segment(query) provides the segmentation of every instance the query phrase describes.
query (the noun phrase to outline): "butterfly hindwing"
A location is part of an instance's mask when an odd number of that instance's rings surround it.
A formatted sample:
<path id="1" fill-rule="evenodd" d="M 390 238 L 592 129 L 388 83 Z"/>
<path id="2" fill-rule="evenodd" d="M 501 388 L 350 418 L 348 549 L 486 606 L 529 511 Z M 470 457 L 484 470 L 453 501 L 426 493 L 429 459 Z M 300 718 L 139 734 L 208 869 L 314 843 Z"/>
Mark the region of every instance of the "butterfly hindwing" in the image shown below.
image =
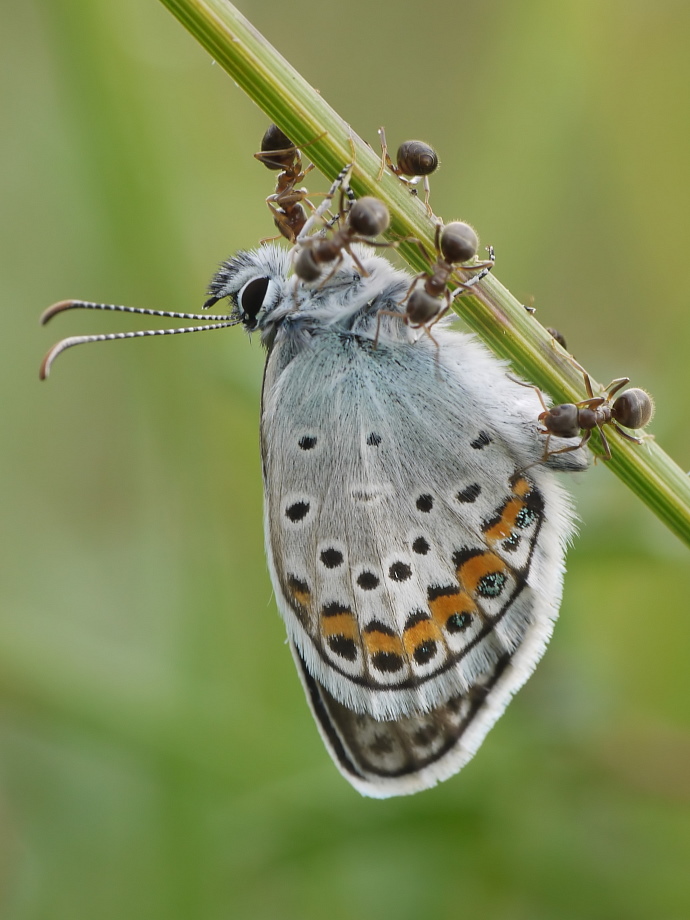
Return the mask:
<path id="1" fill-rule="evenodd" d="M 264 385 L 262 429 L 269 555 L 279 603 L 313 709 L 331 753 L 350 780 L 367 794 L 388 795 L 423 788 L 456 771 L 471 754 L 541 655 L 558 608 L 564 546 L 571 530 L 569 506 L 548 470 L 532 464 L 540 449 L 525 426 L 534 419 L 523 389 L 508 379 L 496 361 L 468 337 L 437 330 L 440 346 L 394 334 L 375 345 L 369 336 L 331 328 L 315 331 L 297 347 L 293 336 L 277 338 L 268 360 Z M 376 300 L 366 310 L 375 318 Z"/>

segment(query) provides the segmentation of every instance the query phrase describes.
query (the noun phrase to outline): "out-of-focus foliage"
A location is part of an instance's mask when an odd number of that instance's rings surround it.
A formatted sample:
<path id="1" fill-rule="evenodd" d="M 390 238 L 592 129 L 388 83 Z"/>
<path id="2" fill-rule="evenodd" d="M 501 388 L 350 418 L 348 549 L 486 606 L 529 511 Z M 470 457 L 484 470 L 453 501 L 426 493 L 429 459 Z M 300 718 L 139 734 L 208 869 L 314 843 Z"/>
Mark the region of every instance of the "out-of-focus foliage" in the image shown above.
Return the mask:
<path id="1" fill-rule="evenodd" d="M 67 314 L 40 331 L 36 318 L 48 303 L 70 296 L 178 310 L 198 309 L 217 261 L 273 232 L 264 200 L 275 178 L 252 158 L 267 121 L 155 0 L 25 0 L 7 9 L 0 32 L 2 379 L 2 566 L 0 612 L 0 914 L 13 920 L 339 918 L 670 918 L 690 916 L 690 669 L 690 567 L 687 551 L 599 464 L 573 485 L 583 527 L 570 556 L 561 621 L 545 660 L 464 772 L 430 793 L 382 803 L 360 799 L 336 773 L 316 733 L 283 638 L 263 559 L 257 423 L 262 354 L 240 331 L 78 348 L 59 359 L 48 383 L 38 384 L 37 367 L 46 346 L 65 333 L 132 328 L 123 317 Z M 677 0 L 585 0 L 417 4 L 317 4 L 296 0 L 245 12 L 372 144 L 382 122 L 392 143 L 421 136 L 439 149 L 443 167 L 432 183 L 433 208 L 447 219 L 467 218 L 497 250 L 499 278 L 565 336 L 573 352 L 601 382 L 625 374 L 655 395 L 659 409 L 651 429 L 670 454 L 690 469 L 687 393 L 690 316 L 684 261 L 690 242 L 690 6 Z"/>

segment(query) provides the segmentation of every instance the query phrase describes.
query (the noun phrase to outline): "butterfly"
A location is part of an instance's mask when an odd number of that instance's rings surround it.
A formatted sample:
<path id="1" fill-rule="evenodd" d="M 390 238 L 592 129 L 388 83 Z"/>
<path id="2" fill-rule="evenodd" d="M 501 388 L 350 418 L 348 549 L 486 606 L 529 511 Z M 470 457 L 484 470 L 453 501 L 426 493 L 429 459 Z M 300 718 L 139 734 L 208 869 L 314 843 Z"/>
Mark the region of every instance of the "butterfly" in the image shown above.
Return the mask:
<path id="1" fill-rule="evenodd" d="M 307 698 L 326 746 L 340 772 L 361 794 L 381 798 L 418 792 L 452 776 L 474 755 L 482 740 L 542 657 L 560 607 L 566 547 L 574 532 L 572 505 L 554 472 L 583 470 L 589 461 L 576 431 L 559 433 L 567 448 L 549 452 L 535 402 L 546 411 L 539 389 L 509 376 L 507 367 L 471 336 L 448 328 L 440 300 L 425 320 L 410 321 L 410 298 L 420 277 L 396 269 L 361 239 L 381 233 L 385 207 L 372 197 L 355 201 L 346 184 L 351 165 L 341 171 L 324 202 L 305 223 L 290 251 L 271 243 L 223 262 L 210 283 L 206 308 L 227 299 L 231 308 L 227 315 L 189 314 L 80 301 L 62 301 L 45 311 L 43 321 L 74 307 L 208 321 L 192 327 L 69 337 L 54 345 L 43 360 L 40 377 L 46 377 L 56 356 L 68 347 L 89 342 L 242 326 L 259 335 L 267 353 L 261 400 L 261 435 L 267 558 L 276 597 Z M 480 270 L 455 293 L 462 294 L 494 266 L 491 260 L 466 266 Z M 342 190 L 336 230 L 324 215 L 337 189 Z"/>
<path id="2" fill-rule="evenodd" d="M 540 660 L 552 631 L 561 599 L 565 551 L 574 531 L 572 504 L 553 472 L 584 470 L 588 461 L 582 449 L 546 456 L 536 417 L 534 395 L 507 375 L 507 367 L 472 337 L 436 323 L 433 340 L 402 322 L 412 277 L 358 243 L 320 286 L 297 285 L 291 275 L 291 253 L 273 244 L 238 254 L 222 264 L 210 283 L 208 307 L 227 297 L 232 306 L 231 321 L 259 334 L 267 353 L 261 400 L 261 434 L 267 558 L 276 598 L 306 696 L 327 749 L 344 777 L 362 794 L 378 798 L 415 793 L 452 776 L 474 755 L 490 728 Z"/>

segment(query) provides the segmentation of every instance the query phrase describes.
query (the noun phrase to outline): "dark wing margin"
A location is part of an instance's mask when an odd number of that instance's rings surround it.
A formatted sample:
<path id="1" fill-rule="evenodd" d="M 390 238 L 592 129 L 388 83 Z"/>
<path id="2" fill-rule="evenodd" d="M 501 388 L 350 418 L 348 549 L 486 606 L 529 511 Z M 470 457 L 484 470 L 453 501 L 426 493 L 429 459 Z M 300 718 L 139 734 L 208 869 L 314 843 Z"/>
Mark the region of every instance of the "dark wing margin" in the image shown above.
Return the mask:
<path id="1" fill-rule="evenodd" d="M 510 661 L 510 655 L 504 654 L 482 678 L 464 694 L 455 695 L 430 712 L 407 716 L 390 721 L 379 721 L 368 715 L 356 713 L 339 703 L 308 671 L 297 649 L 291 646 L 309 702 L 324 740 L 340 771 L 361 794 L 379 798 L 412 793 L 428 788 L 455 772 L 472 757 L 485 732 L 469 745 L 463 745 L 463 736 L 481 715 L 488 696 Z M 486 730 L 493 724 L 495 717 L 488 714 Z M 440 766 L 445 758 L 451 763 Z"/>

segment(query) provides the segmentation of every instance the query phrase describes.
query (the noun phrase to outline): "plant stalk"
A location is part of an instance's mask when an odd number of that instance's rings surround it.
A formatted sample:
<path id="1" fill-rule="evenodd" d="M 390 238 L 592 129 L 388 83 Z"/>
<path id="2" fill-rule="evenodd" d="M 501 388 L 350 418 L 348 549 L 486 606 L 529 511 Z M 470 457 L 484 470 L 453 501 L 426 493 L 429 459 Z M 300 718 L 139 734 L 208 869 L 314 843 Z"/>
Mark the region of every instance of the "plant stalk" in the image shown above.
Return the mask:
<path id="1" fill-rule="evenodd" d="M 346 163 L 355 162 L 351 184 L 357 196 L 372 195 L 384 201 L 391 214 L 390 239 L 417 238 L 433 253 L 435 226 L 420 199 L 410 195 L 402 183 L 387 171 L 378 182 L 380 158 L 270 44 L 228 0 L 161 0 L 230 76 L 297 146 L 310 142 L 309 157 L 324 175 L 332 180 Z M 499 357 L 508 360 L 517 373 L 549 393 L 556 403 L 579 401 L 587 397 L 582 373 L 577 370 L 566 352 L 492 273 L 472 289 L 473 293 L 456 298 L 453 306 L 465 322 Z M 640 446 L 625 440 L 609 425 L 606 432 L 614 456 L 607 464 L 676 535 L 690 547 L 690 477 L 647 435 Z M 416 243 L 401 242 L 399 252 L 417 272 L 428 267 Z M 592 379 L 595 394 L 602 388 Z M 592 440 L 597 448 L 600 444 L 596 433 Z"/>

